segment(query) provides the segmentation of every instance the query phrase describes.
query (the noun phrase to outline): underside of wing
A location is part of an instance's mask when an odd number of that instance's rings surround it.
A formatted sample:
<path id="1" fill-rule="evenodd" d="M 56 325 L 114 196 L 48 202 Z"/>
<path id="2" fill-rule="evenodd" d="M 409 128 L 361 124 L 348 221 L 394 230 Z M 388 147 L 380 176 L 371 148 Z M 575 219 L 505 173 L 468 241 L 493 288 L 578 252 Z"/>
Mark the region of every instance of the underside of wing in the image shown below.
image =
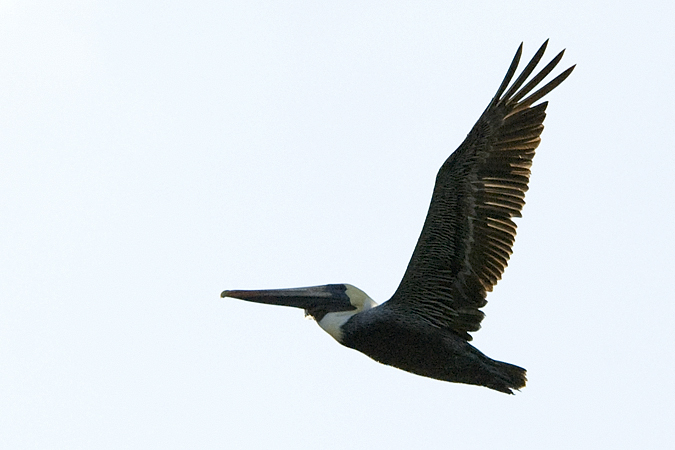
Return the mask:
<path id="1" fill-rule="evenodd" d="M 564 50 L 525 84 L 543 55 L 548 41 L 542 46 L 515 81 L 509 86 L 517 68 L 522 51 L 521 44 L 503 82 L 492 100 L 462 144 L 445 162 L 438 173 L 431 203 L 422 232 L 402 281 L 394 296 L 383 305 L 406 314 L 412 314 L 436 327 L 449 328 L 469 340 L 468 332 L 478 330 L 484 314 L 480 310 L 486 303 L 486 295 L 501 277 L 510 257 L 517 227 L 511 218 L 520 217 L 534 153 L 540 141 L 547 102 L 531 106 L 560 84 L 573 71 L 574 65 L 537 90 L 531 93 L 561 60 Z"/>

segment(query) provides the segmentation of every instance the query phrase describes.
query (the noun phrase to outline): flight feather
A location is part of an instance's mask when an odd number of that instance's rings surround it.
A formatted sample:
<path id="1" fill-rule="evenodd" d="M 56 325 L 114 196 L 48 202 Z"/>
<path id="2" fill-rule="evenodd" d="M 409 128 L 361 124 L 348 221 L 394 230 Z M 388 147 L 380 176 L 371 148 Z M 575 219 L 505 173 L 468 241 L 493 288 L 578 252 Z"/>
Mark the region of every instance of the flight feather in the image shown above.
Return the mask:
<path id="1" fill-rule="evenodd" d="M 546 41 L 512 84 L 522 51 L 521 44 L 497 92 L 462 144 L 444 163 L 438 173 L 429 210 L 419 239 L 401 283 L 391 299 L 382 305 L 394 312 L 409 314 L 440 328 L 448 328 L 470 341 L 469 332 L 478 330 L 485 314 L 479 309 L 486 305 L 486 295 L 500 279 L 510 257 L 516 233 L 515 217 L 520 217 L 528 184 L 533 156 L 540 141 L 547 102 L 532 105 L 560 84 L 573 71 L 574 65 L 536 91 L 531 93 L 561 60 L 564 50 L 529 81 L 524 84 L 542 58 L 547 45 Z"/>

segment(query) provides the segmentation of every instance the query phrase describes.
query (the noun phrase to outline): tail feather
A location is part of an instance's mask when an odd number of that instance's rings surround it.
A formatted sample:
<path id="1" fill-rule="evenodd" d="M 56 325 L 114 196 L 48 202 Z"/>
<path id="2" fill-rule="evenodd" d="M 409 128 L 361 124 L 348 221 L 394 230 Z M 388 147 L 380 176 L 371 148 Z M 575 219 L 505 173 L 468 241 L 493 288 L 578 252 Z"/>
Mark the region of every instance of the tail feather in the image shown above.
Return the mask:
<path id="1" fill-rule="evenodd" d="M 489 382 L 485 384 L 485 386 L 495 390 L 509 394 L 513 394 L 513 390 L 519 390 L 525 386 L 527 381 L 525 369 L 512 364 L 491 360 L 491 372 L 493 376 Z"/>

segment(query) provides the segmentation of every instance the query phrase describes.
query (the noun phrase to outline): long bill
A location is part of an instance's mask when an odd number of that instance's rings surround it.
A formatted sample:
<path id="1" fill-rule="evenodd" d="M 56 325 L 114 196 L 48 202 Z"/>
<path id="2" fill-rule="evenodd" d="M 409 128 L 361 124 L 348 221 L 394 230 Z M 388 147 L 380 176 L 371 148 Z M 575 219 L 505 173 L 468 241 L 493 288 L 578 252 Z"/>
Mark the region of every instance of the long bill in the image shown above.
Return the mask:
<path id="1" fill-rule="evenodd" d="M 260 290 L 227 290 L 222 292 L 221 298 L 229 297 L 252 302 L 275 305 L 287 306 L 305 309 L 310 314 L 314 315 L 319 312 L 327 313 L 328 312 L 347 311 L 356 309 L 351 303 L 344 284 L 332 284 L 326 285 L 298 288 L 282 289 Z"/>

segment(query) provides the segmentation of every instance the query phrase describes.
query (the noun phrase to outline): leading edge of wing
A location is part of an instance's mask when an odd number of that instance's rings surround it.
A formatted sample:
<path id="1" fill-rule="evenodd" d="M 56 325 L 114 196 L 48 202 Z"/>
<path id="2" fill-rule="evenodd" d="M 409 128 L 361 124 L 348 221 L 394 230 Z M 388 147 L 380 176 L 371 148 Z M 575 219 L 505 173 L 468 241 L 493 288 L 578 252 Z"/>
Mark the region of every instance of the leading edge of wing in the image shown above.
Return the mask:
<path id="1" fill-rule="evenodd" d="M 395 312 L 414 315 L 419 319 L 438 327 L 450 328 L 470 341 L 469 332 L 478 330 L 485 314 L 479 309 L 486 304 L 485 297 L 501 277 L 510 256 L 516 233 L 513 217 L 520 217 L 535 149 L 539 145 L 547 102 L 531 106 L 564 81 L 576 66 L 571 67 L 537 90 L 531 93 L 563 58 L 564 50 L 525 84 L 542 58 L 548 43 L 547 39 L 511 85 L 522 53 L 521 44 L 495 96 L 458 149 L 450 155 L 439 171 L 428 213 L 419 239 L 401 283 L 391 299 L 383 305 Z"/>

